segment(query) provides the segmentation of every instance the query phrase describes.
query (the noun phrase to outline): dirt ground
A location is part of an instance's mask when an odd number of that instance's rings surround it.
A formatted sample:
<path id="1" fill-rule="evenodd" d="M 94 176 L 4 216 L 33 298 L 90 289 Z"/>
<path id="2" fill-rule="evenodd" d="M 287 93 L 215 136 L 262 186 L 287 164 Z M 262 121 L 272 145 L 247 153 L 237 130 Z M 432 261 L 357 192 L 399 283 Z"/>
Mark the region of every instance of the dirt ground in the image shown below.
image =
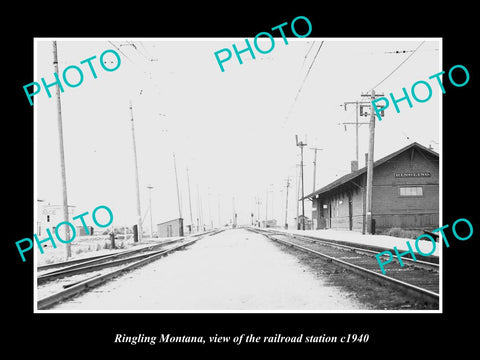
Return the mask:
<path id="1" fill-rule="evenodd" d="M 405 295 L 398 290 L 383 285 L 354 273 L 347 269 L 343 269 L 319 257 L 309 253 L 297 250 L 286 245 L 275 242 L 277 246 L 281 247 L 283 251 L 297 256 L 301 262 L 309 267 L 319 276 L 324 277 L 327 275 L 330 282 L 334 285 L 345 289 L 348 294 L 372 310 L 438 310 L 438 308 L 430 304 L 415 300 L 411 297 Z"/>
<path id="2" fill-rule="evenodd" d="M 115 248 L 112 249 L 110 237 L 108 235 L 80 236 L 74 239 L 71 243 L 71 260 L 112 253 L 130 248 L 139 244 L 140 243 L 134 243 L 132 235 L 127 235 L 126 241 L 122 235 L 115 239 Z M 36 251 L 37 266 L 41 266 L 66 261 L 66 244 L 55 241 L 56 247 L 55 249 L 50 242 L 43 243 L 43 255 L 34 243 Z M 161 241 L 161 239 L 155 238 L 151 239 L 143 239 L 141 245 Z"/>
<path id="3" fill-rule="evenodd" d="M 187 248 L 175 252 L 145 266 L 113 280 L 89 292 L 56 306 L 53 310 L 164 311 L 297 311 L 366 310 L 365 306 L 342 290 L 320 277 L 299 261 L 297 256 L 286 253 L 263 235 L 252 233 L 242 229 L 235 229 L 201 239 Z"/>

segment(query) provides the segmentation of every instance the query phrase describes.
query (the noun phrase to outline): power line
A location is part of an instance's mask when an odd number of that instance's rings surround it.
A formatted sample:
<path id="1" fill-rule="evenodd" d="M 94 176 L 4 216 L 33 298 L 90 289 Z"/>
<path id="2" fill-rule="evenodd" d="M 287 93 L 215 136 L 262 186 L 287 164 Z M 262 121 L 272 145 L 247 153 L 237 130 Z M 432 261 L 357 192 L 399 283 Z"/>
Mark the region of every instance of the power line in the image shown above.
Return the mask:
<path id="1" fill-rule="evenodd" d="M 319 52 L 321 49 L 323 45 L 324 41 L 322 41 L 312 61 L 304 79 L 295 97 L 291 107 L 287 116 L 287 120 L 290 115 L 293 108 L 301 92 L 312 67 L 317 57 Z"/>
<path id="2" fill-rule="evenodd" d="M 377 87 L 387 79 L 404 64 L 425 42 L 425 40 L 418 45 L 416 49 L 414 49 L 412 53 L 405 59 L 390 73 L 382 80 L 377 84 L 369 90 L 366 92 L 368 93 L 373 90 Z"/>
<path id="3" fill-rule="evenodd" d="M 150 59 L 144 54 L 140 50 L 135 44 L 134 42 L 126 42 L 129 44 L 144 58 L 149 62 L 150 62 Z"/>
<path id="4" fill-rule="evenodd" d="M 386 54 L 397 54 L 410 52 L 414 52 L 416 50 L 397 50 L 393 51 L 389 51 L 383 52 Z"/>
<path id="5" fill-rule="evenodd" d="M 134 64 L 136 63 L 134 62 L 130 59 L 130 58 L 126 56 L 124 52 L 120 51 L 122 50 L 112 42 L 110 41 L 107 42 L 109 43 L 115 47 L 121 54 L 131 62 Z"/>
<path id="6" fill-rule="evenodd" d="M 296 101 L 304 85 L 312 67 L 317 57 L 317 56 L 323 45 L 324 41 L 322 41 L 318 49 L 310 66 L 302 83 L 299 89 L 294 101 Z"/>
<path id="7" fill-rule="evenodd" d="M 145 49 L 145 51 L 150 58 L 152 58 L 148 52 L 147 48 L 145 46 L 142 41 L 139 41 L 140 45 Z"/>
<path id="8" fill-rule="evenodd" d="M 315 41 L 313 41 L 311 46 L 310 47 L 307 51 L 304 57 L 304 60 L 300 69 L 301 70 L 305 64 L 307 58 L 309 54 L 315 43 Z"/>
<path id="9" fill-rule="evenodd" d="M 144 65 L 138 63 L 129 58 L 120 48 L 112 42 L 107 41 L 112 45 L 126 58 L 133 64 L 137 66 L 137 71 L 141 71 L 146 80 L 151 82 L 151 83 L 156 90 L 159 95 L 160 93 L 160 86 L 156 80 L 152 76 L 152 72 L 144 66 L 149 65 L 150 59 L 147 58 L 142 52 L 138 50 L 138 46 L 133 42 L 126 41 L 126 44 L 121 44 L 120 46 L 124 45 L 125 46 L 130 46 L 144 58 L 147 63 Z"/>

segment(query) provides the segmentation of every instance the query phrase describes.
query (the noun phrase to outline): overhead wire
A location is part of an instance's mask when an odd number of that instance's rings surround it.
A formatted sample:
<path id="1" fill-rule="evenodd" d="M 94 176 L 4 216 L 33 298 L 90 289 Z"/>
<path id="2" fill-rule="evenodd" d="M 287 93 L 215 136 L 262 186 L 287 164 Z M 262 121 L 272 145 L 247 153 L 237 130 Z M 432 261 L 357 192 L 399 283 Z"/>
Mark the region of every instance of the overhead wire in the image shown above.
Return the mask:
<path id="1" fill-rule="evenodd" d="M 301 91 L 302 90 L 308 76 L 317 57 L 323 45 L 324 41 L 322 41 L 317 51 L 311 64 L 299 89 L 296 96 L 294 101 L 296 101 Z"/>
<path id="2" fill-rule="evenodd" d="M 140 51 L 138 46 L 133 42 L 129 41 L 127 41 L 127 44 L 131 45 L 134 50 L 138 53 L 145 59 L 146 63 L 144 64 L 140 64 L 133 62 L 136 65 L 141 69 L 144 75 L 148 81 L 150 81 L 156 90 L 159 95 L 161 86 L 159 84 L 154 78 L 151 71 L 148 67 L 151 66 L 150 61 L 150 60 L 145 54 Z M 143 44 L 141 45 L 145 48 Z"/>
<path id="3" fill-rule="evenodd" d="M 161 87 L 157 81 L 153 78 L 152 73 L 146 66 L 152 66 L 148 58 L 138 50 L 138 46 L 134 43 L 129 41 L 125 41 L 127 46 L 128 44 L 130 48 L 132 48 L 141 55 L 146 60 L 136 59 L 137 61 L 132 60 L 132 58 L 128 57 L 125 52 L 121 51 L 120 46 L 118 46 L 111 41 L 109 39 L 108 42 L 113 46 L 127 59 L 134 65 L 134 70 L 141 72 L 144 77 L 151 85 L 153 90 L 159 95 L 161 95 Z M 144 89 L 140 89 L 140 93 L 142 93 Z M 142 64 L 139 63 L 139 61 L 142 62 Z M 144 61 L 147 63 L 143 64 Z"/>
<path id="4" fill-rule="evenodd" d="M 300 69 L 300 70 L 304 68 L 303 67 L 305 64 L 307 58 L 316 41 L 313 41 L 311 46 L 310 47 L 307 51 L 304 57 L 304 60 Z"/>
<path id="5" fill-rule="evenodd" d="M 150 59 L 145 56 L 145 54 L 141 51 L 140 50 L 138 46 L 136 46 L 134 42 L 129 42 L 130 45 L 143 57 L 149 62 L 150 62 Z"/>
<path id="6" fill-rule="evenodd" d="M 306 81 L 316 59 L 323 45 L 324 41 L 322 41 L 313 59 L 301 84 L 288 113 L 286 117 L 286 119 L 288 119 L 294 106 L 297 101 L 300 94 Z"/>
<path id="7" fill-rule="evenodd" d="M 143 41 L 139 41 L 140 44 L 144 49 L 146 53 L 150 58 L 151 60 L 152 58 L 144 44 Z"/>
<path id="8" fill-rule="evenodd" d="M 408 57 L 407 57 L 397 66 L 382 80 L 369 90 L 365 93 L 369 93 L 381 84 L 386 80 L 394 73 L 407 61 L 413 56 L 416 52 L 426 41 L 424 40 L 414 49 Z"/>
<path id="9" fill-rule="evenodd" d="M 121 51 L 121 49 L 112 42 L 109 39 L 108 42 L 109 43 L 113 46 L 126 58 L 131 62 L 134 64 L 136 63 L 134 62 L 128 57 L 128 55 L 127 57 L 125 53 Z"/>

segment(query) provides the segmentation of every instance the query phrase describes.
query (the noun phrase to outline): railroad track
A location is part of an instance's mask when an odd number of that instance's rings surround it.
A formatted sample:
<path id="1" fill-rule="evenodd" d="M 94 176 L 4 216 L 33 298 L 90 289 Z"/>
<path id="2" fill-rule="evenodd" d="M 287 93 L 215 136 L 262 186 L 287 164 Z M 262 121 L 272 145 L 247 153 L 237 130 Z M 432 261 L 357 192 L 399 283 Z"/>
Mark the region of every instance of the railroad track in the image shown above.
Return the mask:
<path id="1" fill-rule="evenodd" d="M 272 240 L 321 257 L 327 261 L 384 285 L 393 287 L 417 299 L 438 307 L 439 299 L 439 265 L 435 263 L 405 258 L 403 268 L 396 260 L 389 263 L 384 276 L 381 271 L 375 256 L 378 252 L 370 249 L 342 244 L 335 241 L 321 240 L 306 236 L 275 231 L 269 231 L 258 229 L 248 229 L 263 235 Z"/>
<path id="2" fill-rule="evenodd" d="M 147 246 L 136 247 L 132 249 L 117 252 L 113 254 L 109 254 L 90 257 L 82 259 L 78 259 L 41 266 L 37 268 L 37 285 L 41 285 L 50 281 L 84 273 L 92 271 L 124 264 L 135 261 L 148 256 L 169 244 L 176 243 L 183 241 L 186 238 L 182 238 L 163 242 Z M 57 270 L 45 271 L 53 268 Z"/>
<path id="3" fill-rule="evenodd" d="M 72 261 L 56 264 L 62 266 L 62 268 L 37 275 L 37 291 L 41 291 L 42 285 L 47 287 L 46 283 L 61 279 L 64 279 L 63 284 L 56 284 L 58 289 L 60 285 L 63 289 L 59 291 L 51 292 L 37 301 L 37 310 L 45 310 L 64 300 L 77 295 L 125 273 L 145 265 L 162 257 L 170 253 L 188 246 L 205 237 L 217 234 L 224 230 L 217 230 L 199 235 L 191 236 L 193 239 L 182 238 L 145 247 L 123 251 L 112 255 L 98 256 L 86 259 Z M 168 244 L 175 244 L 167 248 L 161 248 Z M 38 269 L 45 270 L 45 267 Z"/>

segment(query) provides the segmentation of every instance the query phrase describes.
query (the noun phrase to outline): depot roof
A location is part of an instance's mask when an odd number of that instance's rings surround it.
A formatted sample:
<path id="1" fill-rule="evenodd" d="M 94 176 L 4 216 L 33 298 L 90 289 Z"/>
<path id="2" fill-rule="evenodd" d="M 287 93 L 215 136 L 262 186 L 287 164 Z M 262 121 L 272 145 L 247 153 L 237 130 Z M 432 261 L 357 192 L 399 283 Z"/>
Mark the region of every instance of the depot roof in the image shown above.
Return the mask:
<path id="1" fill-rule="evenodd" d="M 300 199 L 310 199 L 310 200 L 316 196 L 329 191 L 341 185 L 351 181 L 367 172 L 367 168 L 366 166 L 358 170 L 347 174 L 343 176 L 338 179 L 314 192 L 307 195 Z M 426 152 L 434 157 L 438 158 L 440 156 L 436 152 L 417 143 L 418 142 L 414 142 L 401 149 L 374 162 L 374 168 L 388 161 L 402 153 L 410 149 L 415 148 L 422 151 Z"/>

